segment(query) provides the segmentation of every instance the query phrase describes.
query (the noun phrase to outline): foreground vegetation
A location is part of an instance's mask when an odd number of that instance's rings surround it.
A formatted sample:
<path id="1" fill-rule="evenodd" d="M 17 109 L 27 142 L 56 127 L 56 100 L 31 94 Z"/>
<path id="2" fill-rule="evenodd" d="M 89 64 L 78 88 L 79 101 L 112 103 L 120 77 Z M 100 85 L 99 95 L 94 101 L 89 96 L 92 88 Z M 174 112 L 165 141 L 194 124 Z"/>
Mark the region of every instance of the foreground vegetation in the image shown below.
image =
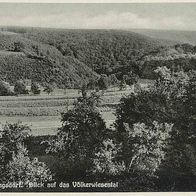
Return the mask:
<path id="1" fill-rule="evenodd" d="M 74 181 L 95 182 L 106 182 L 117 181 L 119 186 L 115 188 L 77 188 L 78 191 L 166 191 L 195 191 L 195 163 L 195 134 L 196 116 L 195 112 L 196 104 L 196 79 L 195 71 L 185 72 L 173 72 L 165 67 L 161 67 L 155 70 L 157 78 L 154 84 L 149 89 L 139 89 L 122 98 L 116 110 L 116 118 L 113 129 L 107 128 L 98 108 L 100 104 L 100 95 L 94 92 L 90 95 L 83 92 L 81 96 L 74 102 L 73 107 L 63 113 L 61 119 L 62 125 L 53 136 L 32 137 L 23 133 L 24 128 L 19 125 L 6 125 L 6 127 L 2 127 L 2 137 L 1 144 L 2 148 L 1 153 L 6 154 L 8 148 L 11 155 L 8 162 L 2 161 L 6 166 L 8 173 L 3 172 L 3 182 L 8 181 L 22 182 L 24 191 L 27 186 L 26 180 L 38 182 L 70 182 Z M 35 161 L 40 166 L 39 174 L 31 173 L 30 177 L 25 173 L 26 169 L 26 162 L 30 165 L 29 167 L 35 168 Z M 29 151 L 28 155 L 21 146 L 21 142 Z M 62 191 L 76 191 L 72 186 L 68 189 Z M 11 140 L 4 140 L 8 133 Z M 23 171 L 23 179 L 20 178 L 20 171 Z M 63 190 L 57 187 L 52 190 Z M 48 173 L 42 173 L 44 169 Z M 33 161 L 36 156 L 38 160 Z M 18 147 L 10 148 L 13 145 Z M 3 148 L 6 144 L 7 148 Z"/>

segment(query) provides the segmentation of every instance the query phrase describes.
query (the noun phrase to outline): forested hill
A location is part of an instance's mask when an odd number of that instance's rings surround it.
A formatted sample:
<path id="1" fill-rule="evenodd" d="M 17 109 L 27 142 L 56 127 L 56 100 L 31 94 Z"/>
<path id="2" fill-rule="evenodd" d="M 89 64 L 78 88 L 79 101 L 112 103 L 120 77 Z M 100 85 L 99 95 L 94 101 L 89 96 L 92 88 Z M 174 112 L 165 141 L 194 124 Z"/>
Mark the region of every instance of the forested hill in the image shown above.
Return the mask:
<path id="1" fill-rule="evenodd" d="M 143 78 L 152 78 L 154 68 L 159 65 L 160 60 L 162 65 L 168 65 L 168 60 L 165 54 L 169 54 L 174 62 L 182 56 L 189 64 L 190 60 L 185 54 L 192 54 L 194 59 L 196 49 L 190 45 L 178 45 L 172 46 L 177 43 L 166 41 L 153 39 L 149 37 L 128 31 L 112 30 L 69 30 L 55 29 L 33 28 L 4 28 L 0 32 L 0 77 L 9 82 L 13 83 L 19 79 L 31 79 L 43 83 L 54 83 L 60 87 L 77 87 L 91 79 L 96 80 L 103 74 L 110 75 L 115 74 L 117 79 L 121 80 L 124 74 L 134 73 Z M 146 75 L 146 69 L 148 73 Z"/>
<path id="2" fill-rule="evenodd" d="M 34 31 L 29 31 L 24 34 L 25 37 L 36 41 L 51 45 L 58 49 L 64 56 L 70 56 L 77 59 L 82 62 L 86 65 L 91 68 L 99 74 L 108 73 L 108 69 L 113 68 L 119 65 L 127 66 L 131 66 L 132 61 L 136 60 L 142 56 L 149 51 L 159 48 L 161 44 L 157 41 L 148 37 L 140 35 L 135 33 L 131 33 L 126 31 L 104 30 L 55 30 L 57 31 L 39 29 Z"/>
<path id="3" fill-rule="evenodd" d="M 45 44 L 25 38 L 20 34 L 13 34 L 2 32 L 4 33 L 0 33 L 0 78 L 9 82 L 12 84 L 13 83 L 20 79 L 30 79 L 34 81 L 40 82 L 42 84 L 50 83 L 54 83 L 60 87 L 76 87 L 73 85 L 77 85 L 92 78 L 98 78 L 98 74 L 97 74 L 90 68 L 83 63 L 76 59 L 69 56 L 63 56 L 60 51 L 51 45 Z"/>
<path id="4" fill-rule="evenodd" d="M 193 44 L 191 45 L 196 45 L 196 31 L 186 31 L 168 30 L 161 30 L 143 29 L 131 29 L 129 30 L 143 35 L 145 35 L 155 39 L 163 39 L 177 42 L 186 43 Z"/>

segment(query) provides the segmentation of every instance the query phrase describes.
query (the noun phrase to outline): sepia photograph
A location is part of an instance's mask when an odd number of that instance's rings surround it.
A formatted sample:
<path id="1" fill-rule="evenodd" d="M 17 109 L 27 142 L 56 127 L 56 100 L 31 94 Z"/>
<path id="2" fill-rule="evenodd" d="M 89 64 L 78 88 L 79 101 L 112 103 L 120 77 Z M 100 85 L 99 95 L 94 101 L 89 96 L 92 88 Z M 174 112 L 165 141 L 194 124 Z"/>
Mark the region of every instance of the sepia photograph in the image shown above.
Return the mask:
<path id="1" fill-rule="evenodd" d="M 182 3 L 178 2 L 172 3 L 157 2 L 141 3 L 48 3 L 0 2 L 0 194 L 4 192 L 102 192 L 196 192 L 196 2 Z"/>

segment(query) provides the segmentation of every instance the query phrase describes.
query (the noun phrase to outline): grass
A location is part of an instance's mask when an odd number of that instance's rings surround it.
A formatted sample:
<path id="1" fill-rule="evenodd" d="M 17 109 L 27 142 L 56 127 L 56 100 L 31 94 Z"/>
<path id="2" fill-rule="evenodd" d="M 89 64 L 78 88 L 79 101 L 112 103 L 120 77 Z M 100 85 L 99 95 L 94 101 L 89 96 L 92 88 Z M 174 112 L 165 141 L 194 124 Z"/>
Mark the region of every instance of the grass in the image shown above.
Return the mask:
<path id="1" fill-rule="evenodd" d="M 6 108 L 0 108 L 0 115 L 7 116 L 57 116 L 61 114 L 63 112 L 67 111 L 67 106 L 56 106 L 54 107 L 26 107 Z"/>
<path id="2" fill-rule="evenodd" d="M 0 31 L 0 34 L 3 35 L 17 35 L 17 33 L 8 31 Z"/>
<path id="3" fill-rule="evenodd" d="M 52 135 L 56 133 L 57 128 L 61 126 L 61 116 L 11 116 L 13 117 L 7 116 L 0 116 L 0 121 L 3 125 L 4 124 L 7 122 L 17 123 L 18 122 L 22 122 L 22 124 L 28 125 L 31 129 L 32 130 L 31 134 L 35 136 L 42 135 Z"/>
<path id="4" fill-rule="evenodd" d="M 65 94 L 65 90 L 61 89 L 55 89 L 54 93 L 50 95 L 44 93 L 40 95 L 34 96 L 36 95 L 18 96 L 0 96 L 0 122 L 4 124 L 5 122 L 11 123 L 15 123 L 20 121 L 24 124 L 29 125 L 32 130 L 32 135 L 52 135 L 56 133 L 57 128 L 61 126 L 61 122 L 60 121 L 61 117 L 61 113 L 65 112 L 73 107 L 74 100 L 82 94 L 78 94 L 78 90 L 74 89 L 67 89 Z M 107 90 L 101 98 L 102 100 L 100 105 L 99 110 L 102 116 L 106 123 L 107 127 L 111 126 L 115 120 L 115 116 L 114 114 L 116 106 L 119 102 L 122 97 L 131 93 L 134 90 L 131 88 L 121 91 L 117 88 L 112 88 Z M 146 82 L 142 81 L 144 83 Z"/>
<path id="5" fill-rule="evenodd" d="M 73 104 L 74 100 L 75 99 L 59 99 L 53 98 L 55 99 L 27 99 L 26 101 L 24 100 L 13 100 L 1 101 L 0 104 L 0 108 L 18 108 L 35 107 L 51 107 L 66 106 L 68 103 L 68 105 Z"/>
<path id="6" fill-rule="evenodd" d="M 0 50 L 0 55 L 6 56 L 13 55 L 19 55 L 24 56 L 26 55 L 22 52 L 17 52 L 2 50 Z"/>

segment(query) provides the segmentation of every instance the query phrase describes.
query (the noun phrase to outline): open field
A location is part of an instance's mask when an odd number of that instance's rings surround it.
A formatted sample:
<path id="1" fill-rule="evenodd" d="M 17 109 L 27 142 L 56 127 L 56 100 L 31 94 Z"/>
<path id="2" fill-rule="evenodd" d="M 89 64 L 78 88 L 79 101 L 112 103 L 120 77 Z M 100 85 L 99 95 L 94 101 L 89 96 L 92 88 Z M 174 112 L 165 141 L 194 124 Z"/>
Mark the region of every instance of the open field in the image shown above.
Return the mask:
<path id="1" fill-rule="evenodd" d="M 22 52 L 16 52 L 10 51 L 0 50 L 0 55 L 6 56 L 13 55 L 19 55 L 24 56 L 26 55 Z"/>
<path id="2" fill-rule="evenodd" d="M 43 93 L 41 95 L 13 96 L 0 96 L 0 122 L 3 124 L 7 122 L 10 123 L 22 122 L 24 124 L 29 125 L 32 130 L 32 135 L 50 135 L 56 133 L 57 128 L 61 126 L 61 113 L 65 112 L 73 107 L 73 104 L 77 97 L 81 96 L 81 93 L 78 93 L 78 90 L 74 89 L 67 89 L 66 91 L 62 89 L 57 89 L 50 95 Z M 125 90 L 120 91 L 117 87 L 115 88 L 111 88 L 104 92 L 103 96 L 101 96 L 101 103 L 99 109 L 102 116 L 106 123 L 107 127 L 111 126 L 115 120 L 115 116 L 114 114 L 116 105 L 117 105 L 122 97 L 127 95 L 133 92 L 133 87 L 129 87 Z M 149 81 L 141 81 L 140 84 L 144 87 Z"/>
<path id="3" fill-rule="evenodd" d="M 53 95 L 47 95 L 43 94 L 38 96 L 29 96 L 7 97 L 0 97 L 0 121 L 3 125 L 7 122 L 12 123 L 21 122 L 29 126 L 32 130 L 32 135 L 51 135 L 56 133 L 57 128 L 61 126 L 61 113 L 65 112 L 73 107 L 74 100 L 81 95 L 75 90 L 67 90 L 66 96 L 63 91 L 58 90 L 58 93 L 53 93 Z M 115 105 L 119 102 L 121 97 L 126 94 L 130 94 L 130 88 L 125 91 L 117 91 L 115 92 L 110 89 L 101 97 L 101 104 L 99 109 L 108 127 L 113 123 L 115 119 L 114 112 Z"/>
<path id="4" fill-rule="evenodd" d="M 3 35 L 17 35 L 18 33 L 7 31 L 2 31 L 1 29 L 0 34 Z"/>
<path id="5" fill-rule="evenodd" d="M 60 115 L 56 116 L 35 116 L 31 117 L 21 116 L 17 115 L 19 116 L 12 117 L 4 116 L 0 116 L 0 121 L 3 125 L 4 124 L 7 122 L 17 123 L 18 122 L 22 122 L 22 124 L 27 125 L 31 128 L 32 132 L 30 133 L 35 136 L 38 135 L 51 135 L 56 134 L 57 128 L 61 126 L 61 117 Z M 106 124 L 108 127 L 114 122 L 115 118 L 114 114 L 113 116 L 113 111 L 108 111 L 110 112 L 103 112 L 101 113 L 106 122 Z"/>

